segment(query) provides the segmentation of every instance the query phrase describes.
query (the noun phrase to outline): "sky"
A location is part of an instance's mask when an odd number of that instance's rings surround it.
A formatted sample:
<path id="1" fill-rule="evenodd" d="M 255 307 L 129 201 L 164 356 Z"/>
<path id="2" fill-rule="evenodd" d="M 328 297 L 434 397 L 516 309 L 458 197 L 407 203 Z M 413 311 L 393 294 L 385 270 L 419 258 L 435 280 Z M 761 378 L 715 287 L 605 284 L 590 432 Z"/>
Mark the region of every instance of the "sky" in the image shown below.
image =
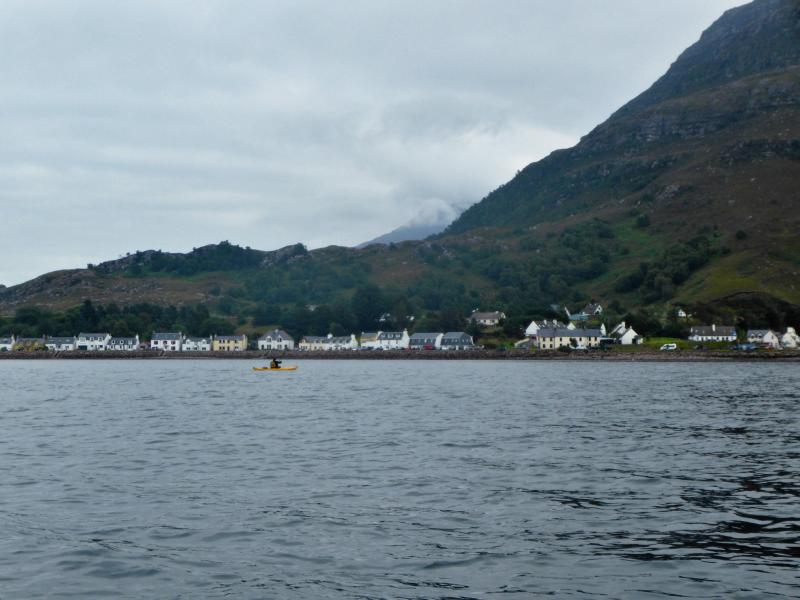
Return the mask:
<path id="1" fill-rule="evenodd" d="M 83 267 L 139 250 L 182 251 L 223 240 L 267 250 L 302 241 L 309 247 L 358 244 L 402 225 L 447 222 L 535 160 L 573 144 L 625 102 L 646 89 L 724 10 L 744 3 L 740 0 L 533 0 L 278 1 L 210 1 L 4 0 L 0 7 L 0 284 L 12 285 L 53 270 Z"/>

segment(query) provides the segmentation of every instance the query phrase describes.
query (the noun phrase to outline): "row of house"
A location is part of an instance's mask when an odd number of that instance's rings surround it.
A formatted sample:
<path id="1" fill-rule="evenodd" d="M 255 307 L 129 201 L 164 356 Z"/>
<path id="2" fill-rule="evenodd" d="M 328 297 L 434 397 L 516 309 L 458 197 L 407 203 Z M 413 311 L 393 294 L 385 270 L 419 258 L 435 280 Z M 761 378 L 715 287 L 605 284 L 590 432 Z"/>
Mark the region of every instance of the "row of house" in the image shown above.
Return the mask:
<path id="1" fill-rule="evenodd" d="M 198 337 L 186 337 L 179 333 L 154 333 L 149 344 L 141 343 L 138 335 L 131 337 L 113 337 L 108 333 L 81 333 L 77 336 L 65 337 L 19 338 L 14 336 L 0 337 L 0 352 L 6 351 L 44 349 L 56 352 L 83 351 L 95 352 L 100 351 L 136 351 L 148 349 L 170 351 L 242 351 L 248 348 L 248 340 L 246 335 Z"/>
<path id="2" fill-rule="evenodd" d="M 746 332 L 746 342 L 755 346 L 777 349 L 783 348 L 794 349 L 800 347 L 800 338 L 794 327 L 787 327 L 784 333 L 777 332 L 770 329 L 751 329 Z M 697 342 L 739 342 L 739 336 L 735 326 L 721 325 L 707 325 L 695 326 L 690 329 L 689 341 Z"/>
<path id="3" fill-rule="evenodd" d="M 642 343 L 645 339 L 623 321 L 608 331 L 603 323 L 596 328 L 577 327 L 575 320 L 570 320 L 567 324 L 557 320 L 534 320 L 527 327 L 525 331 L 526 338 L 518 342 L 515 347 L 522 349 L 530 349 L 553 350 L 563 347 L 568 347 L 585 349 L 598 347 L 605 344 L 637 345 Z"/>
<path id="4" fill-rule="evenodd" d="M 247 335 L 220 335 L 205 337 L 191 337 L 179 332 L 154 332 L 149 342 L 141 343 L 139 337 L 113 337 L 108 333 L 82 333 L 72 337 L 18 338 L 11 336 L 0 338 L 0 351 L 45 349 L 57 352 L 80 351 L 122 351 L 153 350 L 168 352 L 238 352 L 247 350 L 249 342 Z M 434 349 L 457 350 L 475 348 L 473 338 L 465 332 L 431 333 L 418 333 L 410 336 L 407 330 L 392 331 L 363 332 L 359 338 L 352 334 L 348 336 L 304 336 L 297 346 L 300 350 L 317 351 Z M 291 335 L 280 328 L 264 333 L 256 342 L 257 349 L 265 351 L 287 351 L 296 349 L 295 342 Z"/>
<path id="5" fill-rule="evenodd" d="M 476 348 L 473 338 L 465 332 L 449 332 L 445 333 L 437 332 L 408 334 L 407 330 L 400 332 L 363 332 L 358 340 L 355 335 L 337 337 L 330 334 L 323 336 L 304 336 L 299 343 L 299 350 L 318 351 L 367 350 L 466 350 Z"/>

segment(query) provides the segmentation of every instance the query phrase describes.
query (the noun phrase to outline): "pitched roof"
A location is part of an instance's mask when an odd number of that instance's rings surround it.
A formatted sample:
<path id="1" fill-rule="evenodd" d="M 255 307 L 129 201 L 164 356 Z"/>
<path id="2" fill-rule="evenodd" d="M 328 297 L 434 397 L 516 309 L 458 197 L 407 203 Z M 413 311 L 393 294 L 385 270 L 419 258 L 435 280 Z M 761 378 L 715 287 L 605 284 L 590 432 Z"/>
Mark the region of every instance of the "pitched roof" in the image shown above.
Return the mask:
<path id="1" fill-rule="evenodd" d="M 541 328 L 537 334 L 537 337 L 543 337 L 547 338 L 556 337 L 574 338 L 587 337 L 594 337 L 598 338 L 605 337 L 600 329 L 579 329 L 557 328 Z"/>
<path id="2" fill-rule="evenodd" d="M 763 337 L 770 333 L 775 333 L 768 329 L 754 329 L 747 331 L 747 337 Z"/>
<path id="3" fill-rule="evenodd" d="M 352 337 L 347 335 L 343 336 L 336 336 L 324 338 L 325 342 L 332 344 L 348 344 L 352 342 Z"/>
<path id="4" fill-rule="evenodd" d="M 58 344 L 71 343 L 75 343 L 76 339 L 75 337 L 47 337 L 47 343 Z"/>
<path id="5" fill-rule="evenodd" d="M 401 332 L 390 332 L 380 332 L 378 336 L 378 340 L 398 340 L 402 339 L 404 332 L 400 331 Z"/>
<path id="6" fill-rule="evenodd" d="M 242 341 L 247 337 L 243 334 L 241 335 L 224 335 L 216 336 L 216 340 L 221 341 Z"/>
<path id="7" fill-rule="evenodd" d="M 419 333 L 415 333 L 410 336 L 410 341 L 415 341 L 431 339 L 436 339 L 439 335 L 443 335 L 442 333 L 426 332 L 421 332 Z"/>
<path id="8" fill-rule="evenodd" d="M 151 339 L 153 341 L 178 341 L 182 339 L 182 334 L 179 332 L 153 332 Z"/>
<path id="9" fill-rule="evenodd" d="M 79 333 L 78 338 L 101 338 L 110 337 L 110 333 L 85 333 L 81 332 L 83 333 Z"/>
<path id="10" fill-rule="evenodd" d="M 444 344 L 448 341 L 456 340 L 457 341 L 461 341 L 467 339 L 472 343 L 472 338 L 465 332 L 448 332 L 443 335 L 442 344 Z"/>
<path id="11" fill-rule="evenodd" d="M 473 320 L 489 320 L 494 319 L 498 320 L 503 318 L 503 313 L 500 311 L 492 311 L 490 312 L 476 312 L 472 314 L 470 318 Z"/>
<path id="12" fill-rule="evenodd" d="M 293 341 L 293 339 L 286 331 L 279 329 L 275 329 L 262 335 L 259 339 L 262 340 L 270 340 L 276 338 L 280 338 L 286 341 Z"/>
<path id="13" fill-rule="evenodd" d="M 703 325 L 701 326 L 695 326 L 691 327 L 690 332 L 691 335 L 696 335 L 702 337 L 727 337 L 736 335 L 736 330 L 734 326 L 717 325 L 715 327 Z"/>

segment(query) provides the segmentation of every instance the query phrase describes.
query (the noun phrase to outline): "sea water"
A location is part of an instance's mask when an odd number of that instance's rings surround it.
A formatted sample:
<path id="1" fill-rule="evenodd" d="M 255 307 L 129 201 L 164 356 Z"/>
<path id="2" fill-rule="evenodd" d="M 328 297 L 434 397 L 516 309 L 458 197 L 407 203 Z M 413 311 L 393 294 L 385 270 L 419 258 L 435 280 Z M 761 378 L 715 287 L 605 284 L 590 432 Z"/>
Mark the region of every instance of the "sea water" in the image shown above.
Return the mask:
<path id="1" fill-rule="evenodd" d="M 547 595 L 559 598 L 752 598 L 800 596 L 800 370 L 795 364 L 649 364 L 577 362 L 301 361 L 294 373 L 254 373 L 244 360 L 5 361 L 0 363 L 0 598 L 528 598 Z"/>

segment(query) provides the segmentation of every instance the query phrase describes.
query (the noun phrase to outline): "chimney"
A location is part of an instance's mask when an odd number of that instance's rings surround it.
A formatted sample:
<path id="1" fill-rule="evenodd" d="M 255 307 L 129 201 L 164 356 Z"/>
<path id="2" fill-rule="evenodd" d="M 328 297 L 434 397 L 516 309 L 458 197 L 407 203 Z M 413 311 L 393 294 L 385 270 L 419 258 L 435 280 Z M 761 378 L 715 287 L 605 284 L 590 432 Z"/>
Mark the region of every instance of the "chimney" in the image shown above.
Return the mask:
<path id="1" fill-rule="evenodd" d="M 712 324 L 712 331 L 716 332 L 716 325 L 714 324 Z"/>

